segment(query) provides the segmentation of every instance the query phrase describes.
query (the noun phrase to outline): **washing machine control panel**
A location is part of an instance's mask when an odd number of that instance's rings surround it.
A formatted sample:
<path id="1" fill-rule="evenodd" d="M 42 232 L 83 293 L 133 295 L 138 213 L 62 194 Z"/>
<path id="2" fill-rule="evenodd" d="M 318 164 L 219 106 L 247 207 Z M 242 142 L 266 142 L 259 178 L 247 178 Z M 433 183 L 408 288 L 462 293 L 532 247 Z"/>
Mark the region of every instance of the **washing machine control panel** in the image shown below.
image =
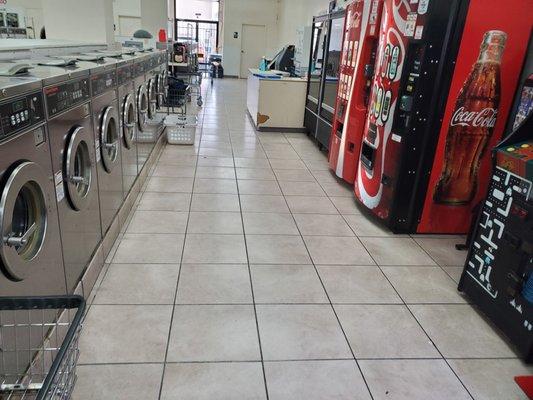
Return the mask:
<path id="1" fill-rule="evenodd" d="M 124 66 L 117 69 L 117 84 L 120 85 L 132 79 L 133 75 L 133 64 L 129 64 Z"/>
<path id="2" fill-rule="evenodd" d="M 146 67 L 145 65 L 145 61 L 140 61 L 133 64 L 133 73 L 134 77 L 136 77 L 142 75 L 145 71 Z"/>
<path id="3" fill-rule="evenodd" d="M 117 77 L 116 70 L 112 70 L 97 75 L 91 76 L 91 80 L 92 96 L 98 95 L 114 87 L 116 87 L 117 83 Z"/>
<path id="4" fill-rule="evenodd" d="M 40 91 L 9 100 L 0 104 L 0 141 L 1 141 L 20 131 L 43 122 L 45 119 L 44 107 L 42 94 Z"/>
<path id="5" fill-rule="evenodd" d="M 82 79 L 68 82 L 59 85 L 51 86 L 44 89 L 46 101 L 48 116 L 50 118 L 72 107 L 82 103 L 90 98 L 89 81 L 86 77 Z"/>

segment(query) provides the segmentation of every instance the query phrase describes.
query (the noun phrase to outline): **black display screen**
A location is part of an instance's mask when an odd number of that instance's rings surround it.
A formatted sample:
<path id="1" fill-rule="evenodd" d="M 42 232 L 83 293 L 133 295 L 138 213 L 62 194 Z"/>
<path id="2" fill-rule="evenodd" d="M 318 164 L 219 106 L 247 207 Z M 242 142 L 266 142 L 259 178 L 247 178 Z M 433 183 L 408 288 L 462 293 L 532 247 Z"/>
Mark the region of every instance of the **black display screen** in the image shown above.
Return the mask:
<path id="1" fill-rule="evenodd" d="M 133 74 L 132 67 L 134 66 L 131 64 L 119 68 L 118 70 L 117 68 L 117 81 L 118 85 L 120 85 L 129 80 L 132 78 Z"/>
<path id="2" fill-rule="evenodd" d="M 43 99 L 41 91 L 26 95 L 17 99 L 8 101 L 0 104 L 0 141 L 22 130 L 41 123 L 45 120 Z"/>
<path id="3" fill-rule="evenodd" d="M 13 113 L 16 113 L 24 109 L 25 103 L 25 99 L 24 99 L 17 101 L 13 102 Z"/>
<path id="4" fill-rule="evenodd" d="M 117 80 L 116 75 L 116 71 L 115 70 L 93 76 L 91 78 L 92 95 L 95 96 L 100 94 L 116 86 Z"/>
<path id="5" fill-rule="evenodd" d="M 44 90 L 47 106 L 48 116 L 52 117 L 74 106 L 82 103 L 90 98 L 89 85 L 89 80 L 86 78 L 80 80 L 66 83 L 56 86 L 47 87 Z"/>

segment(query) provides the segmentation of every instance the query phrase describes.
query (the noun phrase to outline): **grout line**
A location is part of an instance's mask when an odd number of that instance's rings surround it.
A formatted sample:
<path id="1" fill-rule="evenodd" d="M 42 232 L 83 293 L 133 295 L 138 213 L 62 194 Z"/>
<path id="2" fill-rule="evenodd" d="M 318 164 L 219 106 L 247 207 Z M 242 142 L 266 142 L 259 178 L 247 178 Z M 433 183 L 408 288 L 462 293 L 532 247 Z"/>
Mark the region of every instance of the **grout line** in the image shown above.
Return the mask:
<path id="1" fill-rule="evenodd" d="M 181 275 L 183 259 L 185 253 L 185 249 L 187 238 L 187 233 L 189 225 L 190 219 L 190 212 L 192 205 L 193 197 L 191 192 L 189 207 L 186 225 L 184 234 L 183 235 L 183 241 L 181 255 L 179 263 L 179 269 L 175 288 L 174 297 L 170 322 L 169 327 L 165 352 L 163 370 L 159 389 L 158 398 L 160 400 L 163 392 L 163 387 L 169 350 L 175 311 L 179 287 L 179 283 Z M 197 153 L 195 167 L 192 187 L 194 188 L 194 186 L 196 179 L 196 175 L 198 164 L 199 156 Z M 202 131 L 200 128 L 200 143 L 201 141 Z M 202 115 L 202 126 L 203 124 L 203 119 L 204 115 Z M 201 144 L 198 144 L 199 148 L 200 148 Z M 169 145 L 166 143 L 165 147 Z M 177 168 L 181 168 L 178 165 Z M 201 92 L 201 86 L 200 89 Z"/>
<path id="2" fill-rule="evenodd" d="M 266 399 L 269 400 L 269 395 L 268 386 L 265 367 L 264 357 L 263 352 L 258 318 L 257 313 L 257 309 L 253 284 L 252 273 L 251 271 L 246 232 L 244 221 L 239 182 L 237 178 L 236 180 L 238 197 L 241 220 L 243 231 L 245 249 L 246 253 L 248 272 L 254 312 L 260 355 L 263 377 Z M 234 168 L 235 170 L 235 158 L 234 153 L 233 156 Z M 233 153 L 233 147 L 231 152 Z"/>
<path id="3" fill-rule="evenodd" d="M 288 203 L 284 193 L 283 197 L 289 210 L 290 214 L 297 229 L 300 234 L 300 237 L 305 248 L 309 258 L 314 268 L 316 274 L 321 284 L 325 294 L 329 302 L 329 305 L 337 321 L 337 323 L 340 329 L 352 356 L 356 364 L 362 379 L 366 387 L 370 397 L 374 399 L 372 392 L 358 360 L 357 359 L 354 351 L 349 341 L 346 333 L 343 327 L 324 283 L 320 275 L 317 267 L 314 262 L 308 247 L 301 232 L 300 228 L 297 223 L 293 213 Z M 304 164 L 307 169 L 307 165 L 304 162 Z M 308 168 L 307 171 L 312 173 Z M 287 139 L 284 134 L 282 135 Z M 270 158 L 269 161 L 270 164 Z"/>

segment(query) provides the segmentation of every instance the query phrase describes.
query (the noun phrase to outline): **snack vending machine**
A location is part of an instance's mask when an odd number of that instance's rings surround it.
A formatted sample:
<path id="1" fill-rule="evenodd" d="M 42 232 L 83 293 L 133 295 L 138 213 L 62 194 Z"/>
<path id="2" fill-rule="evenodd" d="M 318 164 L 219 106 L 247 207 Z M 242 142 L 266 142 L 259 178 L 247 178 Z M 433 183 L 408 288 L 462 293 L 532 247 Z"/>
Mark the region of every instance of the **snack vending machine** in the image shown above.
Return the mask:
<path id="1" fill-rule="evenodd" d="M 343 49 L 341 59 L 340 76 L 329 150 L 329 165 L 336 175 L 353 185 L 359 156 L 363 130 L 365 125 L 378 41 L 378 34 L 383 0 L 357 0 L 347 7 L 346 14 Z"/>
<path id="2" fill-rule="evenodd" d="M 371 104 L 361 147 L 360 161 L 355 184 L 355 193 L 360 202 L 395 232 L 444 233 L 466 233 L 471 223 L 473 209 L 480 201 L 488 184 L 490 161 L 487 148 L 493 147 L 502 135 L 524 58 L 533 18 L 533 8 L 528 0 L 505 2 L 497 0 L 421 0 L 417 1 L 385 0 L 383 11 L 376 71 L 371 94 Z"/>
<path id="3" fill-rule="evenodd" d="M 483 313 L 489 317 L 509 338 L 516 346 L 527 362 L 533 362 L 533 120 L 532 105 L 530 99 L 532 87 L 526 83 L 521 98 L 517 129 L 499 145 L 495 152 L 496 166 L 491 176 L 489 189 L 482 207 L 472 238 L 471 245 L 459 285 L 459 289 L 467 294 Z"/>

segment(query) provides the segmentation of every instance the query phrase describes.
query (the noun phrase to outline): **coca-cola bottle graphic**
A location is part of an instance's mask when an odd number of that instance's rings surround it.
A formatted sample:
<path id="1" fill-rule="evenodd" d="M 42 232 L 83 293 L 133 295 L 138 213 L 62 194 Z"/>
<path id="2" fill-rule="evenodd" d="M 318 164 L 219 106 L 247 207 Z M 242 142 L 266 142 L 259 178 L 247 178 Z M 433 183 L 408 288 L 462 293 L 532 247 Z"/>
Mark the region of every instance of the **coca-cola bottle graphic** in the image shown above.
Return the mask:
<path id="1" fill-rule="evenodd" d="M 477 191 L 479 165 L 493 132 L 497 117 L 500 95 L 500 65 L 507 37 L 505 32 L 493 30 L 485 33 L 477 62 L 475 63 L 458 96 L 446 138 L 445 157 L 443 170 L 434 194 L 434 202 L 452 205 L 462 205 L 471 202 Z"/>

